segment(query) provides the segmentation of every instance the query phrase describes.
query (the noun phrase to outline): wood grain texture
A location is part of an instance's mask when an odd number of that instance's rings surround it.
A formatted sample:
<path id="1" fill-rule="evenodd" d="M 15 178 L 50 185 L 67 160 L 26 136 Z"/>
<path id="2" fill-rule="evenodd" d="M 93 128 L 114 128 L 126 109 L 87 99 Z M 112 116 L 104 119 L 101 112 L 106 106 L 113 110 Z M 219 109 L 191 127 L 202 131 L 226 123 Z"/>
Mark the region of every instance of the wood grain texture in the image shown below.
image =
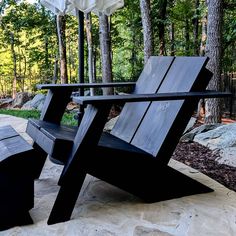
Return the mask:
<path id="1" fill-rule="evenodd" d="M 70 90 L 62 90 L 55 92 L 54 92 L 51 90 L 48 91 L 45 102 L 44 101 L 43 110 L 42 108 L 40 119 L 43 120 L 50 122 L 57 123 L 55 124 L 60 124 L 61 119 L 64 113 L 65 109 L 67 105 L 71 99 L 71 96 L 72 90 L 68 89 Z"/>
<path id="2" fill-rule="evenodd" d="M 87 104 L 96 105 L 101 105 L 110 103 L 111 104 L 115 104 L 134 103 L 141 102 L 162 101 L 181 100 L 185 99 L 186 100 L 206 98 L 224 98 L 231 97 L 233 93 L 227 92 L 210 91 L 206 90 L 207 91 L 199 92 L 172 92 L 166 93 L 146 94 L 142 94 L 120 95 L 112 95 L 104 96 L 82 97 L 77 97 L 73 99 L 76 102 L 83 105 L 89 105 Z M 134 104 L 130 105 L 133 106 Z"/>
<path id="3" fill-rule="evenodd" d="M 2 126 L 4 127 L 0 127 L 0 164 L 3 165 L 2 163 L 9 160 L 9 158 L 18 154 L 20 155 L 25 152 L 32 151 L 33 149 L 31 145 L 27 142 L 10 126 Z"/>
<path id="4" fill-rule="evenodd" d="M 34 159 L 35 155 L 34 150 L 31 145 L 27 142 L 10 126 L 4 126 L 0 128 L 0 192 L 1 190 L 0 199 L 0 231 L 8 229 L 8 228 L 21 225 L 32 224 L 33 222 L 29 214 L 29 210 L 34 207 L 34 171 L 35 163 L 38 163 Z"/>
<path id="5" fill-rule="evenodd" d="M 5 126 L 0 127 L 0 141 L 7 138 L 16 136 L 20 135 L 9 125 Z"/>
<path id="6" fill-rule="evenodd" d="M 94 88 L 111 87 L 134 87 L 136 83 L 134 82 L 116 82 L 112 83 L 87 83 L 79 84 L 80 83 L 73 84 L 41 84 L 37 85 L 37 88 L 39 89 L 43 89 L 60 90 L 68 90 L 82 88 Z"/>
<path id="7" fill-rule="evenodd" d="M 143 70 L 138 80 L 133 93 L 134 94 L 156 93 L 158 90 L 170 67 L 174 59 L 173 57 L 150 57 Z M 145 114 L 151 102 L 142 102 L 144 103 L 130 104 L 126 104 L 123 109 L 117 122 L 112 130 L 112 134 L 128 142 L 132 139 L 134 134 L 141 122 L 143 117 Z"/>
<path id="8" fill-rule="evenodd" d="M 150 106 L 131 143 L 151 154 L 155 157 L 168 163 L 169 160 L 188 121 L 193 113 L 199 99 L 188 101 L 185 100 L 153 102 Z M 177 57 L 174 61 L 165 79 L 159 89 L 157 93 L 176 92 L 189 92 L 197 90 L 195 89 L 199 89 L 203 92 L 211 77 L 210 74 L 205 73 L 204 67 L 207 62 L 207 58 L 201 57 Z M 161 148 L 163 151 L 159 152 Z"/>
<path id="9" fill-rule="evenodd" d="M 32 138 L 35 142 L 38 145 L 48 154 L 53 158 L 63 163 L 64 161 L 68 159 L 68 156 L 71 149 L 73 145 L 74 139 L 76 135 L 78 128 L 78 127 L 69 126 L 63 125 L 59 125 L 52 123 L 39 120 L 30 119 L 27 125 L 27 132 Z"/>

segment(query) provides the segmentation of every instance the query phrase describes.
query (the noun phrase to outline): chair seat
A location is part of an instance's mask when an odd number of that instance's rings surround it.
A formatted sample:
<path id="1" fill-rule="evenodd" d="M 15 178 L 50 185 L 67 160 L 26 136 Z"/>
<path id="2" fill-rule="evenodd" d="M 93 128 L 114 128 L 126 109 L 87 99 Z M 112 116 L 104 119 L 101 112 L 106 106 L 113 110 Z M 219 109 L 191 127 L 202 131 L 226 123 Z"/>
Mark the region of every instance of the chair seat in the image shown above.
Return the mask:
<path id="1" fill-rule="evenodd" d="M 62 125 L 59 125 L 48 122 L 32 119 L 30 119 L 27 125 L 26 131 L 37 144 L 50 156 L 52 161 L 58 164 L 63 164 L 63 160 L 66 160 L 70 152 L 73 145 L 73 141 L 75 137 L 78 127 Z"/>
<path id="2" fill-rule="evenodd" d="M 78 128 L 64 125 L 58 125 L 48 122 L 38 120 L 30 119 L 27 126 L 27 132 L 38 145 L 45 151 L 50 155 L 50 159 L 55 163 L 59 164 L 63 164 L 65 163 L 72 148 L 74 139 Z M 93 151 L 97 154 L 101 152 L 103 157 L 111 156 L 120 158 L 125 156 L 128 156 L 132 158 L 132 156 L 144 156 L 146 157 L 151 155 L 140 149 L 104 131 L 100 139 L 97 148 Z M 37 130 L 37 132 L 34 131 Z"/>

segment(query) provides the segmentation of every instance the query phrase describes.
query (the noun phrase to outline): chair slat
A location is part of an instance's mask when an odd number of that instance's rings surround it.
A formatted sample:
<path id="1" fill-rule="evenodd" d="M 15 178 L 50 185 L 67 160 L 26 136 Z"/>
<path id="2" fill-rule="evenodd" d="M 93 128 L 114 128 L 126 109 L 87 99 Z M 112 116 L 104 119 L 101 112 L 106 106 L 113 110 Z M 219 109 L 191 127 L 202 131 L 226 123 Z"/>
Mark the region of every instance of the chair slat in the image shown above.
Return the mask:
<path id="1" fill-rule="evenodd" d="M 197 101 L 187 102 L 183 100 L 177 101 L 170 101 L 152 102 L 144 118 L 131 142 L 134 145 L 151 154 L 155 157 L 158 155 L 158 159 L 169 161 L 170 157 L 174 150 L 183 131 L 195 108 Z M 207 58 L 203 57 L 177 57 L 173 63 L 158 91 L 159 93 L 168 92 L 185 92 L 194 91 L 200 88 L 204 89 L 210 78 L 202 69 L 207 62 Z M 204 76 L 206 77 L 199 80 L 199 78 Z"/>
<path id="2" fill-rule="evenodd" d="M 133 93 L 136 94 L 154 93 L 158 90 L 166 75 L 175 57 L 158 57 L 154 56 L 150 57 L 141 74 L 138 80 Z M 151 102 L 139 102 L 141 103 L 131 104 L 127 103 L 122 110 L 119 118 L 111 132 L 114 136 L 118 137 L 123 140 L 129 142 L 131 141 L 147 110 Z"/>

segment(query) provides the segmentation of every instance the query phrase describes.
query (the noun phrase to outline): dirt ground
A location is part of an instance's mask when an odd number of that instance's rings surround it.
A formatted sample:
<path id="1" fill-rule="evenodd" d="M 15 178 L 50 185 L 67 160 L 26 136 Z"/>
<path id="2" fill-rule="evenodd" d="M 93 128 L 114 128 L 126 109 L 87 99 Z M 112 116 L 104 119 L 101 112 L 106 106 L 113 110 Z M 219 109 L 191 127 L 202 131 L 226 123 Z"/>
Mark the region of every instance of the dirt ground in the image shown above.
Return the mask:
<path id="1" fill-rule="evenodd" d="M 223 185 L 232 190 L 236 191 L 236 168 L 224 164 L 220 164 L 214 160 L 220 155 L 210 150 L 210 149 L 195 142 L 188 143 L 180 142 L 177 146 L 172 158 L 181 162 L 205 174 Z"/>

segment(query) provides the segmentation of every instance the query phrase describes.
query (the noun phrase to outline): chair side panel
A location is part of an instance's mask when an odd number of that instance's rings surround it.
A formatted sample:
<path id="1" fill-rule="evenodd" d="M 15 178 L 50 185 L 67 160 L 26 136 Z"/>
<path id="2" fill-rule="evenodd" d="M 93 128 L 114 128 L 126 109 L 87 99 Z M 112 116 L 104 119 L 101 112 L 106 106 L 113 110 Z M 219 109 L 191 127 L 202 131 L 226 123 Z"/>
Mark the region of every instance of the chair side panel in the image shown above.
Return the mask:
<path id="1" fill-rule="evenodd" d="M 131 143 L 158 158 L 158 160 L 163 160 L 164 162 L 168 162 L 187 124 L 199 100 L 191 101 L 177 100 L 179 101 L 170 101 L 152 102 L 148 110 Z M 211 76 L 207 74 L 204 67 L 207 62 L 207 58 L 203 57 L 177 57 L 173 63 L 166 77 L 158 91 L 159 93 L 170 92 L 177 92 L 200 91 L 205 89 L 209 81 Z"/>
<path id="2" fill-rule="evenodd" d="M 143 71 L 140 76 L 138 80 L 133 93 L 137 94 L 154 93 L 158 90 L 174 59 L 174 57 L 163 57 L 151 56 L 145 66 Z M 130 142 L 133 137 L 143 118 L 147 110 L 150 105 L 150 102 L 142 102 L 140 103 L 129 103 L 125 104 L 124 108 L 123 108 L 119 118 L 111 132 L 113 135 L 125 141 Z"/>

